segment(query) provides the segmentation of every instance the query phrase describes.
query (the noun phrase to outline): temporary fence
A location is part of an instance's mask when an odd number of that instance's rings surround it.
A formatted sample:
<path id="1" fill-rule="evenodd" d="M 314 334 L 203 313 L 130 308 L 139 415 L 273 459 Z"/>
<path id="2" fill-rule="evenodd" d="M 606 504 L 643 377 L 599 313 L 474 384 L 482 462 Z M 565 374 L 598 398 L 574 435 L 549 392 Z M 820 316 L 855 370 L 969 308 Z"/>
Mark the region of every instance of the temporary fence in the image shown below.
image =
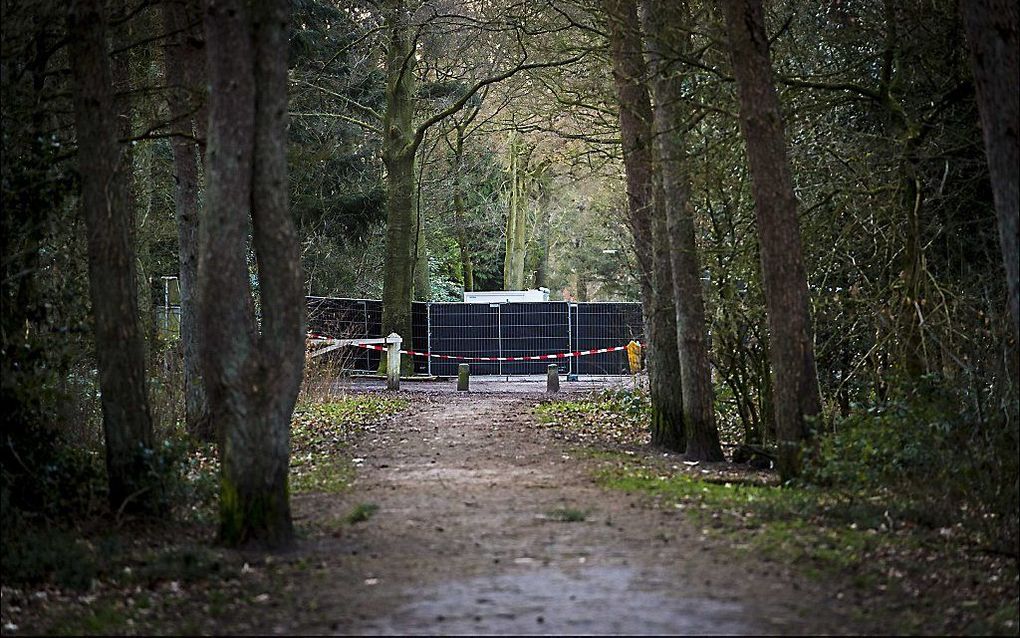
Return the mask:
<path id="1" fill-rule="evenodd" d="M 640 304 L 621 302 L 580 303 L 574 302 L 528 302 L 482 303 L 414 302 L 412 310 L 412 346 L 405 343 L 405 349 L 414 354 L 415 372 L 444 376 L 456 376 L 458 363 L 471 362 L 473 375 L 537 375 L 546 373 L 550 362 L 559 363 L 560 373 L 601 376 L 630 374 L 624 346 L 631 340 L 641 341 L 643 332 Z M 308 297 L 309 331 L 338 339 L 377 338 L 381 336 L 382 303 L 378 300 Z M 354 350 L 346 355 L 344 365 L 354 370 L 373 371 L 378 368 L 380 352 L 367 348 Z"/>

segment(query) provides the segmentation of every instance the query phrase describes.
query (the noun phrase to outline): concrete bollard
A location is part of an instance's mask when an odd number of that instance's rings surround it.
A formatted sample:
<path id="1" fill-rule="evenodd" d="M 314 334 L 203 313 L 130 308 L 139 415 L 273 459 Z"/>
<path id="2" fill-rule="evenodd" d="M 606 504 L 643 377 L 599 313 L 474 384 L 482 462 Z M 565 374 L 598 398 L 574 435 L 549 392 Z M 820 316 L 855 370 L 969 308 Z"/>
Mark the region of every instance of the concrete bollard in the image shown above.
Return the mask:
<path id="1" fill-rule="evenodd" d="M 558 364 L 549 364 L 547 374 L 547 392 L 559 392 L 559 385 Z"/>
<path id="2" fill-rule="evenodd" d="M 392 390 L 399 390 L 401 361 L 400 360 L 400 348 L 402 343 L 402 339 L 397 333 L 391 333 L 387 338 L 387 389 Z"/>
<path id="3" fill-rule="evenodd" d="M 466 363 L 458 364 L 458 378 L 457 387 L 458 391 L 468 391 L 469 389 L 470 365 Z"/>

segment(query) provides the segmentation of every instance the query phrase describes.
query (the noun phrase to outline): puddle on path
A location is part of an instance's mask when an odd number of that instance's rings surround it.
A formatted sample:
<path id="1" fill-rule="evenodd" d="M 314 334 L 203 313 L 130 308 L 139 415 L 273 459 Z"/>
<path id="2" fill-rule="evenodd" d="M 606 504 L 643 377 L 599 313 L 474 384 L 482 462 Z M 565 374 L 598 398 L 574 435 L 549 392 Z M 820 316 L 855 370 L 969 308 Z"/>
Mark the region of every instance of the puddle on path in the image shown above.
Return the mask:
<path id="1" fill-rule="evenodd" d="M 681 589 L 652 591 L 643 590 L 636 571 L 627 566 L 577 568 L 568 572 L 555 567 L 537 567 L 531 570 L 443 583 L 415 592 L 415 602 L 400 607 L 387 616 L 370 620 L 353 631 L 363 634 L 751 634 L 758 632 L 744 620 L 744 609 L 739 603 L 699 597 L 683 597 Z M 661 581 L 650 586 L 667 588 Z"/>

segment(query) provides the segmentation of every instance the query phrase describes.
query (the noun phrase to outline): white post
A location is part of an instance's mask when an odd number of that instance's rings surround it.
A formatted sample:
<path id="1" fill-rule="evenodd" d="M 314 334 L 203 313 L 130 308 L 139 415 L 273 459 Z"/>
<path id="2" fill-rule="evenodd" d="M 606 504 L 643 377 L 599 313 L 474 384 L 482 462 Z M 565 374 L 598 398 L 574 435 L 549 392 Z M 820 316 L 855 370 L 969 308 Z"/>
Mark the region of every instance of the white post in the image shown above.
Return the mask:
<path id="1" fill-rule="evenodd" d="M 399 390 L 401 361 L 400 358 L 400 347 L 403 339 L 397 333 L 392 333 L 387 336 L 387 388 L 391 390 Z"/>

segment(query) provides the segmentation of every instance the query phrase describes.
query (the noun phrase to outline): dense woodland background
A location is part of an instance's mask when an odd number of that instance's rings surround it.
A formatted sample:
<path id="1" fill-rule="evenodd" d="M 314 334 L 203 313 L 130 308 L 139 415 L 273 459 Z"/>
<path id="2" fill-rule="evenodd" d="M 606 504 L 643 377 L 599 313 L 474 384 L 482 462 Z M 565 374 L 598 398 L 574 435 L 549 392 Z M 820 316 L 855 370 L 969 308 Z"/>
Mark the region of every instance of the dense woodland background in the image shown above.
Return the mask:
<path id="1" fill-rule="evenodd" d="M 723 458 L 719 442 L 749 444 L 778 457 L 784 476 L 846 491 L 873 490 L 909 494 L 931 526 L 961 521 L 990 547 L 1016 557 L 1018 480 L 1016 5 L 992 1 L 790 1 L 712 3 L 537 1 L 297 0 L 289 4 L 146 0 L 4 3 L 2 24 L 2 498 L 5 532 L 36 521 L 106 512 L 159 511 L 178 497 L 181 451 L 196 441 L 215 441 L 223 458 L 220 535 L 227 542 L 285 543 L 290 536 L 286 486 L 288 426 L 301 379 L 303 294 L 385 299 L 387 331 L 409 323 L 410 300 L 459 301 L 462 291 L 548 286 L 554 299 L 643 301 L 649 327 L 653 443 L 708 460 Z M 159 331 L 155 309 L 163 303 L 163 276 L 180 276 L 185 307 L 181 338 Z M 801 252 L 771 285 L 763 277 L 763 252 L 783 259 Z M 774 93 L 781 119 L 766 110 Z"/>

